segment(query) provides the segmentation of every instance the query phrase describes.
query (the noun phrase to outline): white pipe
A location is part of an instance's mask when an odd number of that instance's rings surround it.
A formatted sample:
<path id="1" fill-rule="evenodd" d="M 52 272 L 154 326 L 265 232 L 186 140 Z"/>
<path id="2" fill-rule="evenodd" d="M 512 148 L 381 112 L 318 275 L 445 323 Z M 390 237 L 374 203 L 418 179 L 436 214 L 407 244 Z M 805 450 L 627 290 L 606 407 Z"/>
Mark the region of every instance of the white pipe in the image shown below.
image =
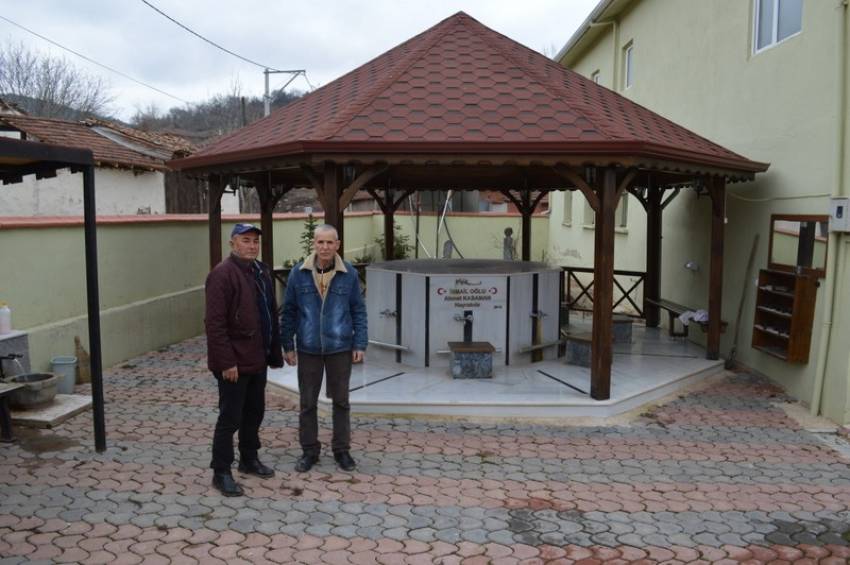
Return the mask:
<path id="1" fill-rule="evenodd" d="M 837 289 L 835 284 L 839 262 L 839 256 L 845 254 L 839 234 L 829 231 L 828 250 L 832 251 L 828 256 L 824 295 L 825 301 L 823 326 L 817 354 L 815 379 L 810 409 L 811 415 L 820 415 L 823 392 L 833 326 L 833 313 Z M 837 104 L 836 153 L 834 196 L 841 196 L 847 190 L 844 180 L 845 154 L 847 130 L 846 125 L 848 117 L 847 108 L 847 67 L 848 59 L 847 52 L 848 4 L 847 0 L 841 0 L 838 7 L 842 12 L 839 18 L 838 83 Z"/>
<path id="2" fill-rule="evenodd" d="M 445 219 L 453 190 L 448 190 L 447 193 L 446 198 L 441 216 L 437 222 L 436 231 L 435 257 L 440 257 L 439 237 L 441 226 Z"/>

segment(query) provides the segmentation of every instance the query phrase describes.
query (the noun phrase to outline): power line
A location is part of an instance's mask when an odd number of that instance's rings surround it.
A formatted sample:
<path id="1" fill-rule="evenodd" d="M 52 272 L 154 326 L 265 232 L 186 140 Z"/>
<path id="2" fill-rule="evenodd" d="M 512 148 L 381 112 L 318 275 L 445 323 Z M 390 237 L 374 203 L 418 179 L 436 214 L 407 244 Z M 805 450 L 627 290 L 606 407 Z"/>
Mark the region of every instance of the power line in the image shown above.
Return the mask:
<path id="1" fill-rule="evenodd" d="M 75 55 L 91 63 L 147 88 L 186 104 L 192 105 L 193 103 L 148 84 L 109 66 L 99 62 L 74 50 L 60 44 L 0 14 L 1 19 L 51 44 Z"/>
<path id="2" fill-rule="evenodd" d="M 140 1 L 167 19 L 183 29 L 220 50 L 225 52 L 241 60 L 266 70 L 273 70 L 277 72 L 300 72 L 298 71 L 283 71 L 271 66 L 262 64 L 238 54 L 226 48 L 198 33 L 164 12 L 147 0 Z"/>

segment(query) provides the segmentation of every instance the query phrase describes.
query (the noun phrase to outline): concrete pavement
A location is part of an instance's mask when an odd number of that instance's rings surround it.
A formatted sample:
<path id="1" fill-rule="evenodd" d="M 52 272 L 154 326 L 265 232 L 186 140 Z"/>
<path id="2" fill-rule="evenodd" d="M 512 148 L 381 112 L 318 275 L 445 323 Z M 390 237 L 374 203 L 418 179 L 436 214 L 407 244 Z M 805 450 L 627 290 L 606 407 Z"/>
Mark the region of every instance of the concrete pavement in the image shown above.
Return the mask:
<path id="1" fill-rule="evenodd" d="M 355 417 L 353 437 L 358 469 L 353 475 L 337 471 L 328 452 L 312 472 L 300 475 L 291 470 L 298 455 L 297 415 L 290 400 L 270 394 L 262 436 L 261 460 L 277 470 L 276 478 L 265 480 L 233 473 L 246 489 L 245 498 L 223 498 L 210 486 L 209 451 L 217 396 L 213 379 L 205 369 L 203 340 L 193 339 L 114 367 L 106 374 L 108 452 L 94 453 L 90 414 L 79 415 L 55 430 L 16 429 L 20 442 L 0 447 L 0 563 L 47 562 L 122 563 L 459 563 L 750 562 L 848 563 L 850 551 L 850 460 L 803 428 L 780 407 L 789 400 L 776 387 L 748 374 L 732 374 L 705 389 L 693 391 L 618 425 L 574 425 Z M 329 443 L 329 422 L 323 421 L 323 443 Z"/>

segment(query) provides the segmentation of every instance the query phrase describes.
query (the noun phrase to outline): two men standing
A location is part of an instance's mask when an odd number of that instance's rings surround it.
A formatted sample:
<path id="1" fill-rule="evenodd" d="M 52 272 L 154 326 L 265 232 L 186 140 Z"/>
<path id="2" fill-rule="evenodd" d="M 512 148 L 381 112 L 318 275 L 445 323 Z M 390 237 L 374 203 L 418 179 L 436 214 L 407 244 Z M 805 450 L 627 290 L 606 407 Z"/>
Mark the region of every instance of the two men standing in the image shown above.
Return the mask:
<path id="1" fill-rule="evenodd" d="M 240 471 L 265 478 L 273 476 L 274 471 L 260 462 L 257 454 L 260 444 L 258 431 L 264 415 L 267 367 L 282 367 L 281 344 L 288 364 L 297 365 L 300 396 L 299 436 L 303 454 L 296 463 L 296 471 L 306 472 L 318 461 L 321 445 L 318 439 L 317 405 L 323 374 L 327 375 L 327 395 L 332 399 L 333 411 L 332 451 L 339 468 L 350 472 L 357 465 L 350 454 L 349 382 L 352 362 L 361 362 L 367 343 L 366 311 L 356 271 L 337 254 L 340 244 L 336 230 L 328 224 L 315 229 L 313 255 L 292 269 L 287 285 L 281 328 L 278 322 L 274 288 L 268 269 L 258 261 L 261 231 L 251 224 L 236 224 L 231 234 L 231 255 L 211 271 L 206 282 L 206 326 L 209 368 L 218 382 L 220 411 L 214 434 L 212 462 L 213 484 L 224 496 L 239 496 L 244 493 L 232 476 L 230 469 L 234 460 L 233 435 L 239 431 Z"/>

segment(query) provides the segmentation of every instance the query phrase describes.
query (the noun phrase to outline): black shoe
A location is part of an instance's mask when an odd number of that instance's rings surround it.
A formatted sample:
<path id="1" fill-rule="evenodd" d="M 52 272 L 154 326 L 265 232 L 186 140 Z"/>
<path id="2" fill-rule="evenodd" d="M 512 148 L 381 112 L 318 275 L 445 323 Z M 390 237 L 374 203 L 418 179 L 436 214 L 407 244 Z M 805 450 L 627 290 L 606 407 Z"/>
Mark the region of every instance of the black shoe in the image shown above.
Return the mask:
<path id="1" fill-rule="evenodd" d="M 334 457 L 340 469 L 348 472 L 353 471 L 356 467 L 356 463 L 348 451 L 342 451 L 344 452 L 335 453 Z"/>
<path id="2" fill-rule="evenodd" d="M 261 478 L 268 478 L 273 477 L 275 473 L 274 470 L 263 464 L 257 459 L 252 460 L 242 461 L 241 460 L 238 466 L 238 470 L 243 473 L 257 476 Z"/>
<path id="3" fill-rule="evenodd" d="M 295 466 L 295 470 L 300 473 L 307 472 L 317 463 L 319 459 L 317 455 L 313 455 L 303 454 L 297 461 Z"/>
<path id="4" fill-rule="evenodd" d="M 212 485 L 226 497 L 235 497 L 242 496 L 244 492 L 240 485 L 236 483 L 231 473 L 229 472 L 215 472 L 213 476 Z"/>

